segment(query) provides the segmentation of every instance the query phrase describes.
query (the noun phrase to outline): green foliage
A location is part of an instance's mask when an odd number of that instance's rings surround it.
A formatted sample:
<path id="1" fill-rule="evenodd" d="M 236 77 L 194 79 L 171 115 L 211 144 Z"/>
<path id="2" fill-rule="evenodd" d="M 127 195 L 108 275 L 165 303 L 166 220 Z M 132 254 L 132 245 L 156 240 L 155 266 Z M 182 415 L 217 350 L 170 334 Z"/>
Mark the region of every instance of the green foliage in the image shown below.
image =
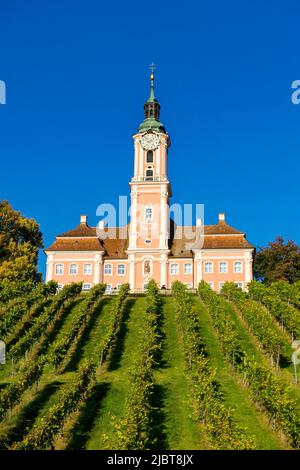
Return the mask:
<path id="1" fill-rule="evenodd" d="M 252 449 L 255 447 L 253 438 L 246 435 L 245 430 L 235 423 L 233 415 L 233 410 L 225 406 L 222 395 L 219 389 L 219 384 L 215 381 L 216 370 L 210 366 L 202 339 L 198 318 L 198 314 L 194 311 L 191 297 L 188 293 L 185 286 L 176 280 L 171 287 L 175 296 L 175 307 L 178 320 L 183 336 L 187 370 L 192 386 L 192 393 L 194 401 L 194 411 L 196 418 L 204 424 L 207 430 L 208 436 L 213 446 L 218 449 L 237 450 Z M 224 326 L 224 330 L 232 336 L 231 330 Z M 227 339 L 223 343 L 226 351 L 228 350 Z M 203 288 L 208 291 L 209 287 L 204 285 Z"/>
<path id="2" fill-rule="evenodd" d="M 35 220 L 26 218 L 20 214 L 20 212 L 14 210 L 6 200 L 0 201 L 0 296 L 3 289 L 8 290 L 8 282 L 13 283 L 13 290 L 16 291 L 18 282 L 36 281 L 37 276 L 37 268 L 38 250 L 43 247 L 42 236 L 38 225 Z M 4 281 L 3 287 L 1 284 Z"/>
<path id="3" fill-rule="evenodd" d="M 123 417 L 117 420 L 113 417 L 113 424 L 115 431 L 115 448 L 122 450 L 143 450 L 151 448 L 153 444 L 153 439 L 151 435 L 151 416 L 153 409 L 152 401 L 153 389 L 153 378 L 152 369 L 158 362 L 158 355 L 161 348 L 160 320 L 162 304 L 157 286 L 154 280 L 151 280 L 147 286 L 146 301 L 146 309 L 143 320 L 143 325 L 139 333 L 139 357 L 130 371 L 130 386 L 127 398 L 125 404 L 125 409 Z"/>
<path id="4" fill-rule="evenodd" d="M 300 308 L 300 281 L 291 284 L 286 281 L 276 281 L 271 284 L 272 289 L 275 290 L 281 299 L 289 304 L 291 303 L 292 304 L 299 308 Z"/>
<path id="5" fill-rule="evenodd" d="M 21 442 L 17 443 L 12 446 L 12 450 L 37 450 L 50 449 L 55 435 L 60 432 L 66 420 L 72 412 L 76 411 L 82 401 L 86 399 L 95 380 L 95 365 L 87 360 L 81 367 L 73 383 L 66 384 L 60 392 L 57 403 L 48 410 L 45 415 L 37 419 L 33 428 Z"/>
<path id="6" fill-rule="evenodd" d="M 285 243 L 283 237 L 277 237 L 274 242 L 269 242 L 268 246 L 261 248 L 259 252 L 256 255 L 254 265 L 255 277 L 259 280 L 261 280 L 267 284 L 271 283 L 278 280 L 285 280 L 291 283 L 293 283 L 300 280 L 300 247 L 291 240 Z"/>
<path id="7" fill-rule="evenodd" d="M 280 281 L 273 283 L 268 287 L 258 282 L 252 281 L 249 285 L 249 297 L 260 302 L 265 305 L 272 314 L 287 330 L 292 336 L 292 338 L 300 338 L 300 313 L 298 309 L 289 303 L 293 298 L 296 303 L 297 285 L 289 284 L 285 281 Z"/>
<path id="8" fill-rule="evenodd" d="M 274 373 L 248 356 L 243 347 L 241 339 L 236 335 L 237 341 L 235 345 L 232 349 L 232 355 L 237 348 L 239 352 L 239 360 L 234 362 L 234 366 L 239 374 L 246 380 L 254 402 L 258 403 L 265 408 L 273 422 L 274 427 L 278 426 L 286 433 L 293 447 L 300 448 L 300 412 L 296 402 L 292 395 L 293 391 L 277 378 Z M 216 329 L 221 346 L 223 347 L 223 341 L 222 334 L 223 328 L 222 323 L 224 316 L 216 315 L 216 305 L 225 305 L 225 300 L 210 289 L 208 285 L 203 282 L 199 284 L 199 295 L 208 307 L 208 310 L 214 320 L 214 326 Z M 222 295 L 231 300 L 238 300 L 242 304 L 245 294 L 232 283 L 227 283 L 223 286 Z M 232 320 L 232 326 L 234 329 L 235 324 Z M 231 357 L 229 352 L 226 357 Z"/>
<path id="9" fill-rule="evenodd" d="M 104 293 L 106 286 L 105 284 L 97 284 L 87 294 L 79 309 L 73 317 L 68 329 L 58 336 L 57 340 L 54 342 L 51 355 L 50 361 L 54 364 L 56 368 L 61 364 L 66 362 L 76 346 L 77 342 L 83 334 L 86 325 L 91 318 L 95 310 L 95 303 Z"/>
<path id="10" fill-rule="evenodd" d="M 44 312 L 38 317 L 34 319 L 31 327 L 9 350 L 9 357 L 19 357 L 37 341 L 39 340 L 41 336 L 51 323 L 55 322 L 56 317 L 59 313 L 59 309 L 63 307 L 64 303 L 81 292 L 82 287 L 82 283 L 71 283 L 73 284 L 66 285 L 56 297 L 50 306 L 45 308 Z"/>
<path id="11" fill-rule="evenodd" d="M 98 361 L 101 357 L 102 360 L 107 359 L 111 355 L 115 348 L 118 335 L 121 325 L 125 306 L 125 302 L 130 290 L 130 286 L 128 283 L 124 283 L 119 289 L 117 297 L 115 299 L 111 309 L 111 315 L 110 315 L 106 326 L 105 333 L 102 338 L 94 352 L 95 360 Z"/>
<path id="12" fill-rule="evenodd" d="M 0 338 L 6 340 L 7 335 L 15 331 L 15 327 L 17 322 L 22 320 L 23 317 L 28 314 L 28 310 L 33 309 L 32 313 L 34 317 L 34 311 L 36 304 L 55 294 L 57 287 L 57 283 L 52 281 L 46 284 L 42 283 L 37 284 L 33 290 L 26 295 L 17 298 L 0 307 Z"/>
<path id="13" fill-rule="evenodd" d="M 46 360 L 46 356 L 41 356 L 34 361 L 28 366 L 24 370 L 21 376 L 16 383 L 12 383 L 5 388 L 0 391 L 0 420 L 4 417 L 7 412 L 20 402 L 21 397 L 25 390 L 34 384 L 41 377 Z"/>
<path id="14" fill-rule="evenodd" d="M 272 364 L 275 360 L 279 365 L 280 356 L 283 356 L 289 362 L 291 355 L 291 346 L 282 333 L 269 312 L 259 303 L 248 298 L 246 293 L 241 290 L 233 283 L 226 282 L 221 290 L 221 294 L 235 303 L 246 320 L 252 332 L 259 340 L 266 353 L 270 356 Z M 255 287 L 256 289 L 260 283 L 256 283 Z"/>

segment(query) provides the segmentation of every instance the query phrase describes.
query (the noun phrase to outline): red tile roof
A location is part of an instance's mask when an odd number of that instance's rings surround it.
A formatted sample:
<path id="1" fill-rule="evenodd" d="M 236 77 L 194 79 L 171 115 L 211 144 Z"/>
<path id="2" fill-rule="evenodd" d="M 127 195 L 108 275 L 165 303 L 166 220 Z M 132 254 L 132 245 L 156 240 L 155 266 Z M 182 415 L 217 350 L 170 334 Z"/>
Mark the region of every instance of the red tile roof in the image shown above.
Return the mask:
<path id="1" fill-rule="evenodd" d="M 245 234 L 228 225 L 223 221 L 219 221 L 217 225 L 204 226 L 204 242 L 202 237 L 199 244 L 195 244 L 189 237 L 189 233 L 195 232 L 196 226 L 184 227 L 177 226 L 175 232 L 170 241 L 170 256 L 175 257 L 193 257 L 193 248 L 214 249 L 224 249 L 255 248 L 245 239 Z M 75 228 L 56 237 L 56 241 L 48 248 L 44 251 L 100 251 L 104 252 L 104 258 L 115 258 L 122 259 L 127 258 L 126 251 L 128 247 L 128 227 L 123 227 L 122 230 L 126 229 L 127 239 L 119 238 L 121 228 L 117 228 L 113 237 L 107 238 L 103 234 L 107 232 L 105 228 L 102 236 L 100 231 L 96 230 L 96 227 L 90 227 L 86 223 L 82 223 Z"/>

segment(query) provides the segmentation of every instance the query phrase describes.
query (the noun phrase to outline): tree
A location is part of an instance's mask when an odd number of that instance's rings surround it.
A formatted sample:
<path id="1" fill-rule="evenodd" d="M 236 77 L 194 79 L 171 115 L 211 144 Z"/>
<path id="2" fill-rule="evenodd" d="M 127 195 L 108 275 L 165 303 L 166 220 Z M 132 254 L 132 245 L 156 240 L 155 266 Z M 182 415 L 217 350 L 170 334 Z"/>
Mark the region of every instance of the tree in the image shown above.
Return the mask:
<path id="1" fill-rule="evenodd" d="M 4 200 L 0 202 L 0 283 L 4 285 L 17 282 L 25 283 L 28 281 L 35 281 L 37 278 L 37 272 L 38 250 L 43 247 L 42 236 L 36 221 L 22 216 L 19 211 L 15 211 L 7 201 Z"/>
<path id="2" fill-rule="evenodd" d="M 262 281 L 267 284 L 280 280 L 285 280 L 291 283 L 300 280 L 300 246 L 291 240 L 288 240 L 285 244 L 283 237 L 279 236 L 273 242 L 269 242 L 267 246 L 260 249 L 256 256 L 254 264 L 254 271 L 256 279 Z"/>

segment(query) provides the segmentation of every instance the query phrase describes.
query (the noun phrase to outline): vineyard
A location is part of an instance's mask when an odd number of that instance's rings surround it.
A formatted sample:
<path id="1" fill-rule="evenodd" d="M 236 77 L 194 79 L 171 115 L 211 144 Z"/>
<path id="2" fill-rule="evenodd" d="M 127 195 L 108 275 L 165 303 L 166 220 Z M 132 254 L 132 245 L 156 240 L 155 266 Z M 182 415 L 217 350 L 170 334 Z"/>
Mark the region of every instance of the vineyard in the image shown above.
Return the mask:
<path id="1" fill-rule="evenodd" d="M 83 293 L 81 283 L 67 285 L 58 293 L 55 283 L 40 284 L 28 293 L 0 304 L 0 339 L 6 343 L 6 364 L 0 366 L 0 450 L 75 449 L 122 449 L 126 450 L 191 449 L 207 450 L 300 449 L 300 385 L 298 378 L 300 367 L 291 360 L 298 357 L 296 340 L 300 338 L 300 285 L 277 282 L 268 287 L 256 282 L 250 283 L 247 294 L 231 283 L 225 283 L 220 294 L 214 293 L 206 283 L 200 283 L 197 294 L 191 294 L 182 283 L 174 282 L 171 296 L 162 296 L 153 280 L 144 295 L 131 294 L 128 284 L 121 285 L 116 295 L 107 295 L 104 285 L 100 284 Z"/>

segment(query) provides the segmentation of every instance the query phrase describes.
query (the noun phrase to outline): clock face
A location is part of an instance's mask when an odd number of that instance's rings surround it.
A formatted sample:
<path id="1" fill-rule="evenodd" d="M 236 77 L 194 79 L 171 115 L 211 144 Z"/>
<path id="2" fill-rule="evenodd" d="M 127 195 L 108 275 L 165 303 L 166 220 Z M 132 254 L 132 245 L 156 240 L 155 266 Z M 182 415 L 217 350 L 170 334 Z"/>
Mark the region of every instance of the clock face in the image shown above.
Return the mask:
<path id="1" fill-rule="evenodd" d="M 155 134 L 146 134 L 142 137 L 141 141 L 142 147 L 146 150 L 154 150 L 158 147 L 159 143 L 159 137 Z"/>

